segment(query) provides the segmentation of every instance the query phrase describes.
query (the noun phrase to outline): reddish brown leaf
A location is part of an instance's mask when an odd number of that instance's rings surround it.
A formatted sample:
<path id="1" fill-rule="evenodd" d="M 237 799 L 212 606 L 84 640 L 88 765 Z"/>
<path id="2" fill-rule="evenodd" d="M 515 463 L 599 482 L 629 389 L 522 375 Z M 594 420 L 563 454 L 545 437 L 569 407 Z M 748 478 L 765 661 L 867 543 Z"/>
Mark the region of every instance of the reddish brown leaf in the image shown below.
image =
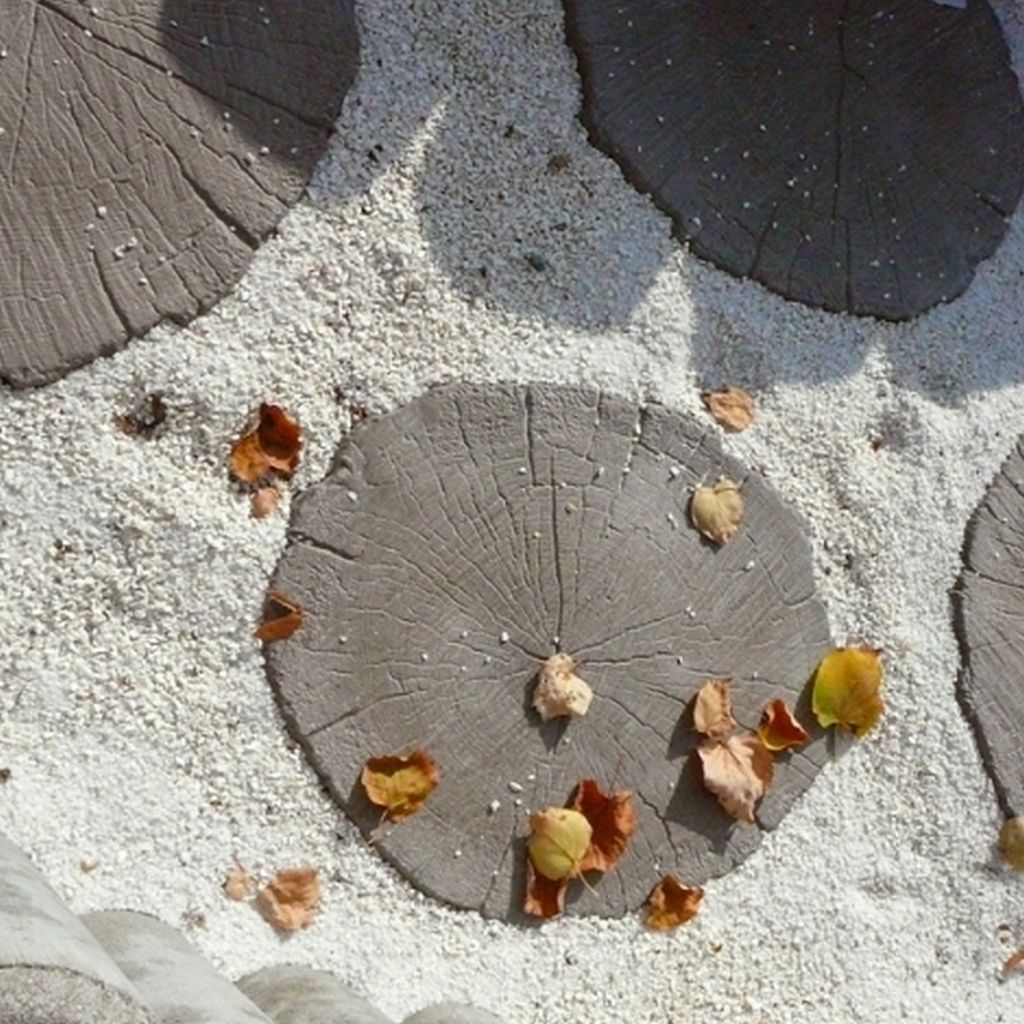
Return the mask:
<path id="1" fill-rule="evenodd" d="M 296 931 L 309 925 L 312 921 L 321 896 L 321 891 L 317 869 L 304 867 L 280 871 L 270 883 L 257 894 L 256 901 L 257 909 L 275 929 L 285 932 Z"/>
<path id="2" fill-rule="evenodd" d="M 625 852 L 630 838 L 638 826 L 636 814 L 631 802 L 633 794 L 627 790 L 605 795 L 596 779 L 584 779 L 577 786 L 570 806 L 584 815 L 590 823 L 592 830 L 591 842 L 579 866 L 580 873 L 593 870 L 606 872 L 614 868 Z"/>
<path id="3" fill-rule="evenodd" d="M 807 742 L 810 738 L 808 733 L 795 717 L 787 703 L 781 699 L 774 699 L 765 707 L 757 733 L 767 750 L 777 751 L 801 745 Z"/>
<path id="4" fill-rule="evenodd" d="M 684 887 L 674 875 L 669 874 L 653 889 L 648 899 L 648 911 L 646 921 L 648 928 L 661 931 L 671 929 L 686 923 L 697 914 L 704 895 L 704 889 Z"/>
<path id="5" fill-rule="evenodd" d="M 526 858 L 526 889 L 523 908 L 527 914 L 543 918 L 552 918 L 561 913 L 564 908 L 565 894 L 570 880 L 568 877 L 557 880 L 547 878 L 536 870 L 530 858 Z"/>
<path id="6" fill-rule="evenodd" d="M 255 637 L 266 643 L 282 640 L 290 636 L 303 624 L 303 611 L 299 605 L 278 591 L 271 590 L 267 592 L 264 613 L 264 621 L 255 632 Z"/>
<path id="7" fill-rule="evenodd" d="M 260 406 L 254 426 L 233 445 L 230 454 L 230 468 L 233 475 L 243 483 L 252 484 L 271 479 L 275 476 L 286 478 L 293 474 L 298 465 L 302 443 L 300 425 L 279 406 L 265 403 Z"/>

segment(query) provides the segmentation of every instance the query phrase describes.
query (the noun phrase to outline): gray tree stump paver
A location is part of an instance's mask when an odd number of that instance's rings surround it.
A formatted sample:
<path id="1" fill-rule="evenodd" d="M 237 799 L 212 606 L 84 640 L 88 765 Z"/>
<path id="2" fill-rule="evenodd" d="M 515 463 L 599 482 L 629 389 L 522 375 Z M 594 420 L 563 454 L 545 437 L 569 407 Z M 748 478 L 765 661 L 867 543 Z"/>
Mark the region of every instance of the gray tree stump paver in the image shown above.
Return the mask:
<path id="1" fill-rule="evenodd" d="M 264 968 L 240 979 L 236 984 L 237 988 L 277 1024 L 393 1024 L 390 1020 L 328 972 L 297 965 L 282 965 Z"/>

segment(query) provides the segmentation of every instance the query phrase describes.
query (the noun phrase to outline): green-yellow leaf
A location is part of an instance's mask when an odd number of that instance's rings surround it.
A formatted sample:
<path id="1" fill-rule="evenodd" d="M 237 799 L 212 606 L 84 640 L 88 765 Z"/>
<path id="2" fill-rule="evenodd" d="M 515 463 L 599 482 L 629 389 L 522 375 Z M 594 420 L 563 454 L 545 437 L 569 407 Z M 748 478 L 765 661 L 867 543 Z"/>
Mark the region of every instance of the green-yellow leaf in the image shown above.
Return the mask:
<path id="1" fill-rule="evenodd" d="M 859 739 L 876 724 L 885 708 L 880 693 L 883 676 L 879 650 L 870 648 L 851 648 L 837 648 L 825 656 L 819 664 L 813 678 L 812 709 L 822 727 L 838 724 L 848 729 Z"/>
<path id="2" fill-rule="evenodd" d="M 591 844 L 592 828 L 586 817 L 579 811 L 567 808 L 548 808 L 532 815 L 530 821 L 532 834 L 527 845 L 529 857 L 536 871 L 547 879 L 556 881 L 569 878 L 579 873 L 579 866 Z"/>

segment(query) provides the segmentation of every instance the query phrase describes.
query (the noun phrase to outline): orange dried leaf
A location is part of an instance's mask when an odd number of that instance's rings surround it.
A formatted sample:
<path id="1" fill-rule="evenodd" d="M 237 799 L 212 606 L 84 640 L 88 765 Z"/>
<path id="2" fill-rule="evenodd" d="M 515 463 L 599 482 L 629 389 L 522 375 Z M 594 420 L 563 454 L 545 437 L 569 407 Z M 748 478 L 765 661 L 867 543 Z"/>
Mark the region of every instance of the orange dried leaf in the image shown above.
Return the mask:
<path id="1" fill-rule="evenodd" d="M 228 872 L 222 886 L 223 890 L 228 899 L 239 902 L 245 900 L 255 885 L 255 879 L 243 868 L 237 864 Z"/>
<path id="2" fill-rule="evenodd" d="M 755 409 L 753 399 L 744 389 L 728 385 L 725 389 L 703 393 L 702 400 L 713 418 L 728 432 L 740 432 L 746 429 L 755 419 Z"/>
<path id="3" fill-rule="evenodd" d="M 696 730 L 715 740 L 726 739 L 736 724 L 731 712 L 731 678 L 708 681 L 701 688 L 697 695 L 694 706 L 694 726 Z"/>
<path id="4" fill-rule="evenodd" d="M 255 632 L 255 637 L 264 642 L 273 642 L 285 639 L 293 634 L 302 624 L 304 615 L 301 607 L 295 602 L 278 591 L 272 590 L 267 591 L 264 614 L 264 621 Z"/>
<path id="5" fill-rule="evenodd" d="M 1024 964 L 1024 948 L 1021 948 L 1004 962 L 1002 969 L 1004 973 L 1009 973 Z"/>
<path id="6" fill-rule="evenodd" d="M 783 699 L 774 699 L 764 709 L 757 734 L 766 748 L 771 751 L 778 751 L 804 744 L 810 739 L 809 734 L 795 717 L 789 705 Z"/>
<path id="7" fill-rule="evenodd" d="M 591 827 L 592 833 L 589 845 L 578 867 L 579 872 L 594 871 L 606 872 L 614 868 L 626 851 L 630 838 L 637 829 L 638 820 L 631 802 L 633 794 L 627 790 L 605 795 L 596 779 L 584 779 L 577 786 L 570 806 L 584 815 Z"/>
<path id="8" fill-rule="evenodd" d="M 648 899 L 648 909 L 646 923 L 649 928 L 660 931 L 672 929 L 686 923 L 696 915 L 700 907 L 704 894 L 703 888 L 695 887 L 684 887 L 674 875 L 669 874 L 653 889 Z"/>
<path id="9" fill-rule="evenodd" d="M 301 431 L 298 423 L 280 406 L 264 403 L 259 407 L 255 425 L 232 446 L 229 461 L 231 472 L 235 478 L 251 485 L 276 475 L 287 478 L 293 474 L 298 465 L 301 448 Z"/>
<path id="10" fill-rule="evenodd" d="M 361 774 L 361 782 L 371 802 L 385 809 L 386 816 L 393 820 L 401 820 L 417 812 L 439 783 L 439 772 L 435 760 L 423 750 L 415 750 L 407 756 L 388 755 L 368 758 Z"/>
<path id="11" fill-rule="evenodd" d="M 744 514 L 744 502 L 738 485 L 723 477 L 713 486 L 700 486 L 694 491 L 690 504 L 690 518 L 693 526 L 704 536 L 718 545 L 724 545 L 738 530 Z"/>
<path id="12" fill-rule="evenodd" d="M 773 757 L 755 733 L 746 733 L 723 741 L 705 740 L 697 749 L 702 769 L 704 786 L 716 796 L 724 809 L 734 817 L 750 823 L 754 822 L 754 806 L 770 787 L 774 773 Z"/>
<path id="13" fill-rule="evenodd" d="M 568 878 L 555 880 L 547 878 L 534 867 L 532 860 L 528 856 L 526 864 L 526 889 L 523 907 L 525 913 L 545 919 L 557 916 L 564 908 L 565 895 L 569 882 Z"/>
<path id="14" fill-rule="evenodd" d="M 292 932 L 308 926 L 312 921 L 321 896 L 321 890 L 317 870 L 312 867 L 281 870 L 268 885 L 257 894 L 256 901 L 257 909 L 275 929 L 285 932 Z"/>
<path id="15" fill-rule="evenodd" d="M 279 490 L 274 485 L 258 488 L 251 496 L 251 513 L 254 518 L 261 519 L 271 514 L 280 502 L 281 495 Z"/>
<path id="16" fill-rule="evenodd" d="M 838 724 L 851 730 L 856 738 L 860 738 L 876 724 L 885 708 L 880 693 L 883 676 L 879 650 L 868 648 L 838 648 L 828 653 L 819 664 L 814 673 L 812 704 L 813 711 L 822 727 Z"/>

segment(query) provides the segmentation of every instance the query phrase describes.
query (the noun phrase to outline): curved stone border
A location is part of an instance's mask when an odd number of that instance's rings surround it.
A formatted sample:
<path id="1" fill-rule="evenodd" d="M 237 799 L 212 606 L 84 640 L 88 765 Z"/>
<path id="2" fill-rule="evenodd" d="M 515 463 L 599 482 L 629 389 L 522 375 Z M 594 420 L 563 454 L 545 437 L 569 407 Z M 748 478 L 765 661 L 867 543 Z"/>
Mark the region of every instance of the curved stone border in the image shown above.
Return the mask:
<path id="1" fill-rule="evenodd" d="M 957 691 L 963 711 L 973 727 L 985 766 L 991 777 L 1004 812 L 1009 816 L 1024 815 L 1024 684 L 1020 666 L 1024 660 L 1024 438 L 1019 439 L 989 487 L 967 525 L 963 556 L 964 568 L 953 594 L 954 627 L 960 644 L 962 664 Z"/>
<path id="2" fill-rule="evenodd" d="M 333 472 L 296 501 L 289 541 L 270 586 L 303 606 L 304 624 L 292 637 L 267 647 L 268 674 L 289 726 L 336 800 L 416 887 L 449 903 L 516 920 L 523 900 L 524 844 L 530 810 L 565 803 L 580 778 L 595 777 L 607 788 L 633 790 L 640 825 L 617 872 L 571 906 L 575 912 L 617 917 L 640 906 L 663 871 L 676 871 L 692 885 L 726 872 L 759 845 L 760 828 L 736 824 L 702 786 L 689 758 L 698 737 L 683 712 L 707 678 L 733 676 L 737 719 L 752 729 L 769 699 L 785 696 L 811 726 L 804 684 L 830 645 L 825 611 L 815 595 L 811 556 L 803 525 L 758 476 L 724 455 L 709 428 L 658 405 L 645 406 L 585 388 L 450 385 L 434 389 L 397 411 L 359 427 L 341 442 Z M 441 780 L 422 813 L 381 829 L 381 810 L 368 804 L 358 779 L 367 757 L 425 748 L 439 764 Z M 721 549 L 705 541 L 688 523 L 688 503 L 695 486 L 723 475 L 741 482 L 747 509 L 740 532 Z M 584 718 L 542 722 L 531 706 L 538 671 L 556 650 L 570 654 L 595 695 Z M 779 761 L 774 788 L 758 809 L 761 828 L 773 828 L 827 760 L 821 732 L 814 726 L 809 746 Z"/>
<path id="3" fill-rule="evenodd" d="M 109 0 L 95 5 L 69 0 L 0 0 L 0 107 L 0 380 L 18 386 L 46 383 L 100 355 L 109 354 L 164 320 L 185 323 L 223 296 L 239 279 L 260 243 L 297 200 L 323 150 L 356 69 L 358 47 L 352 0 L 270 0 L 237 6 L 189 0 Z"/>
<path id="4" fill-rule="evenodd" d="M 973 0 L 964 10 L 921 0 L 621 0 L 565 0 L 569 41 L 578 58 L 584 93 L 582 118 L 594 143 L 618 162 L 628 180 L 673 218 L 676 232 L 697 254 L 736 276 L 751 278 L 786 297 L 830 310 L 902 320 L 958 295 L 970 284 L 977 264 L 995 251 L 1024 187 L 1024 116 L 1019 89 L 998 20 L 985 0 Z"/>

